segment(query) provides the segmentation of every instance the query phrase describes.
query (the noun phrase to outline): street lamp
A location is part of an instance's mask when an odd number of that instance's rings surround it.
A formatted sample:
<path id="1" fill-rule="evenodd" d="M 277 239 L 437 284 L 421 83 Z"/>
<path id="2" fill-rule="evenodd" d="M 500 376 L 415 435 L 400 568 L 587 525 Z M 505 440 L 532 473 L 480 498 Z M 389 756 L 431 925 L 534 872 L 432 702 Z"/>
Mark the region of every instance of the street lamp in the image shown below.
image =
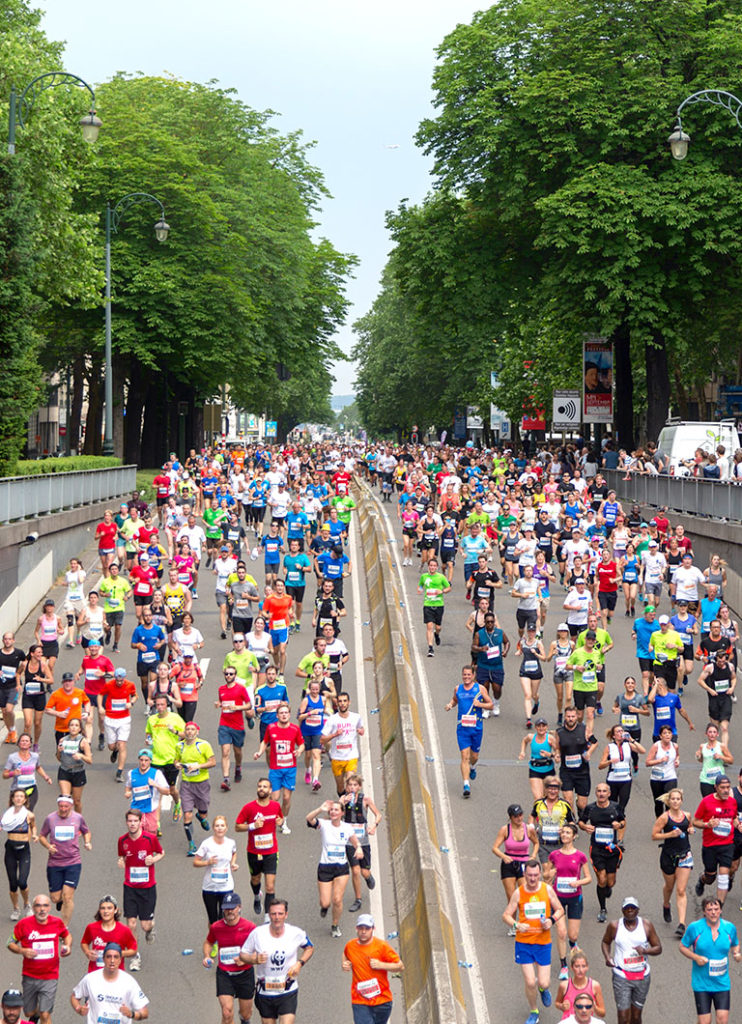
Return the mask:
<path id="1" fill-rule="evenodd" d="M 121 219 L 124 213 L 133 206 L 151 202 L 160 208 L 161 216 L 154 226 L 155 235 L 158 242 L 163 242 L 167 239 L 170 229 L 165 220 L 164 206 L 160 200 L 150 194 L 142 192 L 134 192 L 126 195 L 113 207 L 108 203 L 106 209 L 105 272 L 105 417 L 103 455 L 114 455 L 113 432 L 113 389 L 112 356 L 111 299 L 111 233 L 118 233 Z"/>
<path id="2" fill-rule="evenodd" d="M 9 112 L 8 141 L 8 155 L 15 155 L 16 127 L 24 127 L 38 94 L 50 88 L 64 84 L 71 83 L 87 90 L 92 98 L 90 112 L 79 120 L 83 138 L 86 142 L 93 143 L 97 140 L 102 121 L 95 114 L 95 93 L 91 86 L 80 77 L 66 72 L 57 71 L 39 75 L 31 81 L 18 96 L 14 86 L 11 90 Z"/>
<path id="3" fill-rule="evenodd" d="M 674 130 L 668 139 L 673 157 L 677 160 L 683 160 L 687 155 L 690 140 L 690 136 L 685 133 L 682 128 L 681 112 L 686 105 L 703 102 L 707 102 L 726 109 L 733 115 L 738 127 L 742 129 L 740 118 L 742 111 L 742 101 L 732 94 L 722 90 L 702 90 L 688 96 L 679 106 L 676 113 L 677 123 Z"/>

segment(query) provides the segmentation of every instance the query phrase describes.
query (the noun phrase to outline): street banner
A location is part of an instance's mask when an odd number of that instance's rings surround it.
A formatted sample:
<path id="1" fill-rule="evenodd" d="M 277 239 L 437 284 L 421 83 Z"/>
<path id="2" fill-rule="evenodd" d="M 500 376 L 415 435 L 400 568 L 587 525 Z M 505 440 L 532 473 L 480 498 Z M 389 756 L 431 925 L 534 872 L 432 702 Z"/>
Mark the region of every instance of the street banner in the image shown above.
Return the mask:
<path id="1" fill-rule="evenodd" d="M 603 338 L 589 337 L 584 340 L 583 347 L 583 423 L 613 423 L 613 357 L 612 344 Z"/>

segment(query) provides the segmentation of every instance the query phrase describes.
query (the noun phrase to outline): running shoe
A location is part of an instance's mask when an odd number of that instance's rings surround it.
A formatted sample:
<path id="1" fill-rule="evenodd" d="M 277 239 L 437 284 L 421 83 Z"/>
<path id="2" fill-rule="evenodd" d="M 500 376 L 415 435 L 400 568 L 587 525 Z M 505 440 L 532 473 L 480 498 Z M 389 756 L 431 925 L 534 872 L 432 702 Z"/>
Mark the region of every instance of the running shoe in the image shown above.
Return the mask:
<path id="1" fill-rule="evenodd" d="M 545 1007 L 549 1007 L 552 1003 L 552 997 L 550 992 L 548 988 L 540 989 L 539 990 L 542 1003 Z"/>
<path id="2" fill-rule="evenodd" d="M 194 841 L 190 839 L 189 843 L 187 855 L 189 857 L 194 857 L 197 851 L 197 847 Z"/>
<path id="3" fill-rule="evenodd" d="M 32 752 L 37 753 L 39 752 L 39 748 L 38 743 L 34 743 L 32 746 Z"/>
<path id="4" fill-rule="evenodd" d="M 156 933 L 153 920 L 152 924 L 152 928 L 148 931 L 145 932 L 145 939 L 148 944 L 154 943 L 156 937 Z"/>
<path id="5" fill-rule="evenodd" d="M 229 781 L 226 777 L 222 782 L 220 787 L 222 791 L 227 792 L 231 790 L 231 786 Z"/>
<path id="6" fill-rule="evenodd" d="M 602 716 L 604 712 L 603 707 L 601 702 L 597 702 L 596 709 L 597 715 Z"/>
<path id="7" fill-rule="evenodd" d="M 569 971 L 566 965 L 562 966 L 559 972 L 558 979 L 560 981 L 564 981 L 568 980 L 569 976 Z"/>
<path id="8" fill-rule="evenodd" d="M 109 759 L 111 764 L 115 764 L 118 756 L 118 752 L 114 749 L 115 750 L 111 751 Z"/>
<path id="9" fill-rule="evenodd" d="M 604 923 L 607 918 L 607 913 L 605 908 L 601 908 L 597 916 L 597 921 L 600 923 Z"/>
<path id="10" fill-rule="evenodd" d="M 68 641 L 64 646 L 68 649 L 74 649 L 75 645 L 73 642 Z"/>
<path id="11" fill-rule="evenodd" d="M 671 909 L 670 906 L 663 906 L 663 919 L 665 923 L 671 923 L 672 919 Z"/>
<path id="12" fill-rule="evenodd" d="M 225 640 L 226 638 L 226 632 L 224 631 L 222 631 L 220 635 L 221 640 Z"/>
<path id="13" fill-rule="evenodd" d="M 340 927 L 337 925 L 331 925 L 331 936 L 334 938 L 338 938 L 342 937 L 342 933 Z"/>
<path id="14" fill-rule="evenodd" d="M 427 653 L 427 657 L 431 658 L 434 657 L 434 651 L 432 646 L 429 646 L 428 649 Z"/>
<path id="15" fill-rule="evenodd" d="M 254 914 L 260 914 L 262 905 L 261 901 L 262 895 L 262 890 L 258 890 L 258 892 L 254 895 L 253 906 Z"/>
<path id="16" fill-rule="evenodd" d="M 493 699 L 492 715 L 497 718 L 500 714 L 500 701 L 496 699 Z"/>
<path id="17" fill-rule="evenodd" d="M 373 890 L 376 886 L 376 881 L 373 875 L 369 873 L 368 877 L 365 879 L 367 886 L 369 890 Z"/>
<path id="18" fill-rule="evenodd" d="M 704 892 L 705 884 L 702 876 L 700 876 L 696 883 L 695 888 L 695 893 L 698 898 L 702 897 Z"/>
<path id="19" fill-rule="evenodd" d="M 532 709 L 532 716 L 535 716 L 538 712 L 540 705 L 540 700 L 537 699 L 533 704 Z"/>
<path id="20" fill-rule="evenodd" d="M 309 771 L 306 771 L 305 774 L 304 779 L 304 783 L 307 785 L 311 784 L 312 778 L 311 780 L 311 775 Z"/>
<path id="21" fill-rule="evenodd" d="M 527 729 L 531 729 L 532 727 L 532 721 L 529 717 L 526 721 L 526 727 Z"/>
<path id="22" fill-rule="evenodd" d="M 360 910 L 362 905 L 362 901 L 360 898 L 356 898 L 350 906 L 349 911 L 350 913 L 354 913 Z"/>
<path id="23" fill-rule="evenodd" d="M 441 641 L 440 637 L 440 633 L 436 631 L 435 633 L 434 631 L 434 639 L 436 646 L 440 646 Z"/>
<path id="24" fill-rule="evenodd" d="M 540 1015 L 538 1011 L 531 1012 L 526 1020 L 525 1024 L 539 1024 Z"/>
<path id="25" fill-rule="evenodd" d="M 557 721 L 557 727 L 561 727 L 563 724 L 563 716 L 561 712 L 558 714 Z"/>
<path id="26" fill-rule="evenodd" d="M 313 792 L 317 792 L 321 789 L 321 785 L 322 785 L 319 779 L 317 779 L 313 781 L 312 786 L 312 790 Z"/>
<path id="27" fill-rule="evenodd" d="M 323 919 L 324 918 L 326 917 L 329 910 L 329 907 L 320 907 L 320 915 Z"/>
<path id="28" fill-rule="evenodd" d="M 281 828 L 281 833 L 284 835 L 289 835 L 292 833 L 287 821 L 284 818 Z"/>
<path id="29" fill-rule="evenodd" d="M 470 770 L 470 778 L 472 781 L 476 780 L 477 776 L 477 770 L 475 767 L 471 767 Z"/>
<path id="30" fill-rule="evenodd" d="M 117 783 L 122 783 L 124 782 L 123 775 L 123 770 L 121 769 L 117 769 L 115 778 Z"/>
<path id="31" fill-rule="evenodd" d="M 238 783 L 242 781 L 242 772 L 241 768 L 237 767 L 235 768 L 234 779 L 235 783 Z"/>
<path id="32" fill-rule="evenodd" d="M 173 821 L 176 822 L 180 820 L 181 814 L 182 809 L 180 799 L 178 802 L 174 804 L 172 812 Z"/>
<path id="33" fill-rule="evenodd" d="M 682 938 L 685 932 L 686 927 L 683 923 L 679 923 L 674 933 L 676 938 Z"/>
<path id="34" fill-rule="evenodd" d="M 141 970 L 142 963 L 140 955 L 137 954 L 130 960 L 128 968 L 129 972 L 136 972 Z"/>
<path id="35" fill-rule="evenodd" d="M 204 831 L 209 831 L 210 827 L 210 824 L 207 818 L 199 818 L 201 826 Z"/>
<path id="36" fill-rule="evenodd" d="M 112 653 L 115 654 L 119 654 L 120 652 L 118 643 L 114 643 L 112 649 Z"/>
<path id="37" fill-rule="evenodd" d="M 34 913 L 30 904 L 26 904 L 23 909 L 23 917 L 28 917 Z"/>
<path id="38" fill-rule="evenodd" d="M 17 734 L 16 730 L 10 730 L 7 734 L 4 743 L 9 744 L 15 744 L 17 741 Z"/>
<path id="39" fill-rule="evenodd" d="M 18 921 L 21 915 L 19 908 L 13 908 L 10 914 L 10 921 Z"/>
<path id="40" fill-rule="evenodd" d="M 470 798 L 471 794 L 470 784 L 465 783 L 463 787 L 463 798 L 466 799 Z"/>
<path id="41" fill-rule="evenodd" d="M 192 592 L 192 599 L 196 600 L 199 596 L 196 590 L 194 589 Z"/>

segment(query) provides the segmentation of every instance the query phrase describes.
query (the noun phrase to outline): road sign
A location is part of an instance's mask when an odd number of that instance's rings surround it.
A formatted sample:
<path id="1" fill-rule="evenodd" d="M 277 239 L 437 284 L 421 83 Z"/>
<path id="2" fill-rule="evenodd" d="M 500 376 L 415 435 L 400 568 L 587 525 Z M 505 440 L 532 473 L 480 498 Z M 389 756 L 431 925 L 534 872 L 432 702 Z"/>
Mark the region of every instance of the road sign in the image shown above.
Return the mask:
<path id="1" fill-rule="evenodd" d="M 265 428 L 265 437 L 271 437 L 275 438 L 277 435 L 277 421 L 266 421 Z"/>
<path id="2" fill-rule="evenodd" d="M 570 430 L 580 425 L 582 412 L 580 391 L 576 389 L 555 390 L 553 394 L 553 405 L 552 430 Z"/>
<path id="3" fill-rule="evenodd" d="M 508 419 L 503 419 L 500 423 L 499 431 L 501 440 L 510 440 L 512 436 L 511 429 L 511 421 Z"/>

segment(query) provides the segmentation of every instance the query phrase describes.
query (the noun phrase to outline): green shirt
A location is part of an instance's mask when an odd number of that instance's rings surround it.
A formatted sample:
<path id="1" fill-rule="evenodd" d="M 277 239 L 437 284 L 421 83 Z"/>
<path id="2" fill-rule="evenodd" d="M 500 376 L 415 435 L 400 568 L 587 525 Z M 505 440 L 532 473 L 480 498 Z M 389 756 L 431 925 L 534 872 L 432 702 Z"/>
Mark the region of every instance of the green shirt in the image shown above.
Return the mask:
<path id="1" fill-rule="evenodd" d="M 336 508 L 338 512 L 338 518 L 347 525 L 350 525 L 352 510 L 358 507 L 351 496 L 337 496 L 331 500 L 331 506 Z"/>
<path id="2" fill-rule="evenodd" d="M 501 514 L 496 517 L 496 526 L 499 534 L 504 535 L 508 530 L 511 524 L 517 523 L 516 517 L 511 514 L 503 515 Z"/>
<path id="3" fill-rule="evenodd" d="M 466 518 L 466 524 L 469 526 L 478 523 L 484 527 L 490 525 L 490 519 L 487 513 L 479 513 L 473 512 Z"/>
<path id="4" fill-rule="evenodd" d="M 237 681 L 244 684 L 251 683 L 253 678 L 251 669 L 259 672 L 259 663 L 255 654 L 247 649 L 240 652 L 234 651 L 227 652 L 223 664 L 223 669 L 230 667 L 235 668 L 237 676 Z"/>
<path id="5" fill-rule="evenodd" d="M 140 525 L 144 525 L 138 518 L 136 524 L 131 518 L 127 518 L 121 525 L 119 532 L 125 543 L 125 549 L 127 553 L 137 552 L 138 548 L 138 541 L 135 536 L 138 532 Z"/>
<path id="6" fill-rule="evenodd" d="M 595 644 L 595 648 L 602 652 L 606 647 L 612 643 L 612 638 L 608 632 L 599 626 L 594 631 L 596 635 Z M 577 637 L 576 648 L 583 648 L 585 645 L 585 637 L 588 630 L 583 630 Z"/>
<path id="7" fill-rule="evenodd" d="M 596 647 L 590 652 L 584 647 L 574 649 L 567 661 L 567 666 L 573 668 L 573 690 L 585 692 L 596 692 L 598 688 L 597 672 L 604 664 L 603 654 Z"/>
<path id="8" fill-rule="evenodd" d="M 104 597 L 104 612 L 114 612 L 123 611 L 126 597 L 131 591 L 131 587 L 128 581 L 120 577 L 114 578 L 110 576 L 100 581 L 98 588 L 100 595 Z"/>
<path id="9" fill-rule="evenodd" d="M 675 661 L 683 650 L 683 644 L 679 633 L 670 627 L 665 634 L 661 630 L 651 633 L 649 640 L 649 649 L 654 655 L 654 664 L 658 664 L 670 661 Z"/>
<path id="10" fill-rule="evenodd" d="M 192 745 L 183 740 L 176 744 L 177 760 L 183 764 L 192 764 L 203 765 L 215 754 L 209 742 L 197 738 Z M 201 767 L 194 771 L 183 768 L 183 779 L 189 782 L 199 782 L 206 781 L 209 776 L 209 769 Z"/>
<path id="11" fill-rule="evenodd" d="M 450 589 L 450 585 L 446 577 L 440 573 L 425 573 L 420 577 L 419 586 L 424 591 L 424 606 L 433 607 L 443 606 L 444 602 L 443 591 Z M 437 591 L 437 594 L 431 594 L 430 591 Z"/>
<path id="12" fill-rule="evenodd" d="M 220 539 L 222 536 L 221 523 L 229 518 L 229 514 L 227 510 L 212 507 L 205 510 L 202 517 L 206 527 L 205 534 L 208 539 Z"/>
<path id="13" fill-rule="evenodd" d="M 318 656 L 314 650 L 303 658 L 302 658 L 298 666 L 297 670 L 305 673 L 307 677 L 311 676 L 313 664 L 317 661 L 321 661 L 323 665 L 327 668 L 329 667 L 330 659 L 328 653 L 321 656 Z"/>
<path id="14" fill-rule="evenodd" d="M 152 765 L 157 766 L 168 764 L 173 764 L 176 760 L 180 738 L 179 734 L 184 731 L 185 723 L 181 716 L 174 712 L 168 712 L 162 718 L 158 715 L 149 715 L 145 731 L 147 735 L 152 737 Z"/>

